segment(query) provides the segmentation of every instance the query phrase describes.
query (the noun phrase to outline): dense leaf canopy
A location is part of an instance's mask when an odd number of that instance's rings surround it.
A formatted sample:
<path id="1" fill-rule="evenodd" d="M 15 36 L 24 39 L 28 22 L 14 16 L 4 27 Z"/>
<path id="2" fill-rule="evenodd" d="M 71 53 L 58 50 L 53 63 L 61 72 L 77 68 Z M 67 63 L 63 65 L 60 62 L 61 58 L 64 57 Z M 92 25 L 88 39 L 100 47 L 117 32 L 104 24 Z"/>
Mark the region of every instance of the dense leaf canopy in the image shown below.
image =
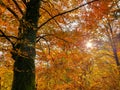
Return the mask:
<path id="1" fill-rule="evenodd" d="M 25 33 L 25 29 L 20 30 L 21 24 L 24 27 L 21 28 L 27 27 L 32 30 L 36 32 L 36 36 L 32 34 L 28 34 L 29 37 L 25 34 L 27 38 L 34 37 L 35 41 L 35 56 L 36 78 L 36 86 L 37 90 L 120 90 L 120 71 L 119 67 L 120 63 L 119 57 L 120 58 L 120 0 L 40 0 L 40 8 L 37 14 L 32 7 L 31 16 L 38 16 L 38 18 L 34 18 L 27 14 L 28 9 L 29 5 L 29 1 L 31 6 L 35 4 L 38 0 L 0 0 L 0 82 L 0 86 L 1 90 L 11 90 L 13 78 L 13 71 L 14 65 L 13 65 L 15 61 L 11 54 L 20 40 L 24 40 L 24 36 L 23 38 L 20 37 L 21 33 Z M 25 52 L 21 52 L 17 47 L 17 54 L 20 55 L 32 57 Z M 26 40 L 23 45 L 28 44 L 25 46 L 34 46 Z M 36 23 L 32 22 L 36 21 Z M 33 26 L 38 25 L 35 27 Z"/>

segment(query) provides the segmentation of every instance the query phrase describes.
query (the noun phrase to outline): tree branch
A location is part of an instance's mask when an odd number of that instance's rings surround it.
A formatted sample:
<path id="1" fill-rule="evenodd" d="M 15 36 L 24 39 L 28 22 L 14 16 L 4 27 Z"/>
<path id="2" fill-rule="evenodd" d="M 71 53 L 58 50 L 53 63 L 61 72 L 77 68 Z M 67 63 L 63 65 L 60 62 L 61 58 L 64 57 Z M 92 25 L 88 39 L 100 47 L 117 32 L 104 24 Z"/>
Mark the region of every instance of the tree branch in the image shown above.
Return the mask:
<path id="1" fill-rule="evenodd" d="M 19 21 L 19 17 L 18 16 L 11 8 L 6 5 L 1 1 L 0 4 L 1 5 L 11 12 L 15 18 Z"/>
<path id="2" fill-rule="evenodd" d="M 17 2 L 16 0 L 13 0 L 14 3 L 19 10 L 22 15 L 24 14 Z"/>
<path id="3" fill-rule="evenodd" d="M 14 44 L 10 39 L 10 38 L 14 38 L 17 39 L 17 37 L 11 36 L 4 35 L 6 34 L 1 30 L 0 29 L 0 33 L 3 35 L 0 35 L 0 37 L 3 37 L 7 39 L 12 45 L 14 48 Z"/>
<path id="4" fill-rule="evenodd" d="M 5 36 L 9 38 L 18 40 L 18 38 L 14 36 Z M 4 34 L 0 35 L 0 37 L 6 37 L 3 35 Z"/>
<path id="5" fill-rule="evenodd" d="M 40 40 L 41 39 L 43 39 L 46 43 L 48 47 L 48 51 L 50 55 L 50 46 L 47 39 L 44 37 L 39 37 L 39 39 L 35 42 L 39 42 L 41 45 Z"/>
<path id="6" fill-rule="evenodd" d="M 92 3 L 96 1 L 100 1 L 98 0 L 93 0 L 91 1 L 90 1 L 79 6 L 70 10 L 60 13 L 50 18 L 39 26 L 38 29 L 39 29 L 50 21 L 55 18 L 62 15 L 69 13 L 78 9 L 84 6 Z"/>
<path id="7" fill-rule="evenodd" d="M 58 13 L 60 13 L 59 9 L 55 8 L 54 4 L 53 4 L 50 2 L 48 2 L 48 5 L 53 7 L 57 12 Z M 66 24 L 66 21 L 64 20 L 64 16 L 61 16 L 62 19 L 64 23 L 65 24 Z M 65 25 L 66 29 L 70 30 L 68 29 L 70 28 L 66 27 L 66 25 Z M 62 26 L 61 29 L 62 31 Z"/>
<path id="8" fill-rule="evenodd" d="M 22 1 L 24 4 L 25 6 L 27 4 L 26 0 L 22 0 Z"/>
<path id="9" fill-rule="evenodd" d="M 71 42 L 66 41 L 66 40 L 59 37 L 53 34 L 44 34 L 46 35 L 36 37 L 37 39 L 36 43 L 42 38 L 46 37 L 47 36 L 52 36 L 65 42 L 69 43 Z"/>
<path id="10" fill-rule="evenodd" d="M 49 16 L 53 17 L 50 13 L 50 12 L 45 9 L 46 8 L 41 7 L 41 9 L 45 10 L 49 15 Z M 53 19 L 60 29 L 62 30 L 61 26 L 59 24 L 56 20 L 55 18 Z"/>

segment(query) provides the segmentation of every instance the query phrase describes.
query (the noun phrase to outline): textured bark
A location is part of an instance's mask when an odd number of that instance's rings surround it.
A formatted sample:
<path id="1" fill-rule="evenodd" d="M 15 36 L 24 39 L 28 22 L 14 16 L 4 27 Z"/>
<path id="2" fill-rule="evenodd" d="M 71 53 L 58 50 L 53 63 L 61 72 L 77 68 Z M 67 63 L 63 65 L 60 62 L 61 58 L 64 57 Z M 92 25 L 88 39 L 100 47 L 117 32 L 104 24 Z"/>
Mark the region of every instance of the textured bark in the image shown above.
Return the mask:
<path id="1" fill-rule="evenodd" d="M 16 44 L 11 53 L 12 53 L 12 57 L 15 61 L 14 66 L 14 75 L 12 87 L 12 90 L 35 90 L 35 64 L 34 62 L 36 53 L 35 52 L 36 35 L 37 31 L 37 24 L 39 16 L 39 10 L 40 4 L 40 0 L 31 0 L 29 1 L 31 2 L 27 3 L 27 7 L 26 12 L 22 19 L 21 20 L 19 30 L 18 37 L 19 39 Z"/>

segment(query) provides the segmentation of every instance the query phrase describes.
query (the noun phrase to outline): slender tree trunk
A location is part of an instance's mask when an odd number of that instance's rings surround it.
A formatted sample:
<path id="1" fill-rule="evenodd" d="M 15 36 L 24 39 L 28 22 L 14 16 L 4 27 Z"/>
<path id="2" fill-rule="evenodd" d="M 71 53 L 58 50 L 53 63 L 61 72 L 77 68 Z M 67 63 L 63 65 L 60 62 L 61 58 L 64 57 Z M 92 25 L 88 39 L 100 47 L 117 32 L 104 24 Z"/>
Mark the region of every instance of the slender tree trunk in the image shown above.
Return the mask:
<path id="1" fill-rule="evenodd" d="M 111 48 L 113 49 L 114 58 L 116 62 L 116 65 L 119 66 L 120 65 L 118 56 L 117 51 L 115 45 Z"/>
<path id="2" fill-rule="evenodd" d="M 112 27 L 110 23 L 108 23 L 108 25 L 109 29 L 107 29 L 107 33 L 110 41 L 113 53 L 115 61 L 117 66 L 120 66 L 119 58 L 118 55 L 117 50 L 116 41 L 115 41 Z M 108 31 L 109 30 L 111 31 Z"/>
<path id="3" fill-rule="evenodd" d="M 26 12 L 22 19 L 21 20 L 19 30 L 18 37 L 19 39 L 16 44 L 11 53 L 12 53 L 12 57 L 15 61 L 14 66 L 14 75 L 12 87 L 12 90 L 35 90 L 35 64 L 34 62 L 36 54 L 35 50 L 36 36 L 37 30 L 37 26 L 39 15 L 40 0 L 30 0 L 29 4 L 28 2 L 27 5 Z"/>

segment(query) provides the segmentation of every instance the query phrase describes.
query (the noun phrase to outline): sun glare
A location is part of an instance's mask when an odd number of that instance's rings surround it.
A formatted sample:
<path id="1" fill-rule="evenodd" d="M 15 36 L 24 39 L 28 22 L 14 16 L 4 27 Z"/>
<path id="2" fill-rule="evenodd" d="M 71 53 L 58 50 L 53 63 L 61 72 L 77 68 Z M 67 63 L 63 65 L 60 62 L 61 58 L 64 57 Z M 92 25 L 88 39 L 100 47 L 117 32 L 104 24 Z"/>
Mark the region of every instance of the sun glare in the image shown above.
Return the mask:
<path id="1" fill-rule="evenodd" d="M 87 48 L 92 48 L 92 46 L 93 46 L 91 42 L 87 42 L 86 45 Z"/>

